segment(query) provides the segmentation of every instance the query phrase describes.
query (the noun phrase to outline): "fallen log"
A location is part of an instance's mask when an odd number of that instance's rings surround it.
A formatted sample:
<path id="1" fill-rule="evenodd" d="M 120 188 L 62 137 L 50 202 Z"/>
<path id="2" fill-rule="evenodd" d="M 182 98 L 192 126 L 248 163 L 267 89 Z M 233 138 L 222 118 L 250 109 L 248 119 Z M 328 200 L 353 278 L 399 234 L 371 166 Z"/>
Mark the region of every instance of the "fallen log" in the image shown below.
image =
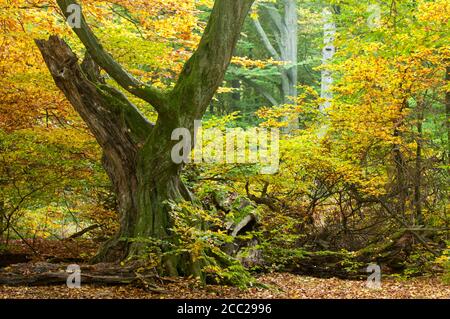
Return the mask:
<path id="1" fill-rule="evenodd" d="M 85 234 L 101 227 L 100 225 L 96 224 L 97 225 L 92 225 L 74 234 L 67 238 L 68 239 L 74 239 L 82 237 Z"/>
<path id="2" fill-rule="evenodd" d="M 301 248 L 289 249 L 282 249 L 270 247 L 270 251 L 266 251 L 264 255 L 267 258 L 263 261 L 269 268 L 275 265 L 278 270 L 289 272 L 296 274 L 322 278 L 327 278 L 336 277 L 342 279 L 364 279 L 368 277 L 367 268 L 369 264 L 376 264 L 381 267 L 383 273 L 394 273 L 402 271 L 405 267 L 405 263 L 412 251 L 412 246 L 414 242 L 414 238 L 409 229 L 402 229 L 380 242 L 375 243 L 357 251 L 352 252 L 344 251 L 306 251 Z"/>
<path id="3" fill-rule="evenodd" d="M 134 266 L 123 267 L 123 266 L 107 264 L 98 264 L 96 265 L 82 265 L 80 268 L 80 274 L 81 284 L 92 285 L 134 285 L 153 292 L 163 293 L 166 292 L 154 284 L 160 279 L 156 273 L 152 271 L 148 271 L 139 273 Z M 33 264 L 30 263 L 26 264 L 19 264 L 0 270 L 0 285 L 17 286 L 35 286 L 58 285 L 65 285 L 71 273 L 66 271 L 68 266 L 61 264 L 37 263 Z"/>
<path id="4" fill-rule="evenodd" d="M 0 268 L 15 264 L 28 262 L 32 259 L 31 255 L 27 254 L 7 253 L 3 253 L 1 254 L 0 255 Z"/>

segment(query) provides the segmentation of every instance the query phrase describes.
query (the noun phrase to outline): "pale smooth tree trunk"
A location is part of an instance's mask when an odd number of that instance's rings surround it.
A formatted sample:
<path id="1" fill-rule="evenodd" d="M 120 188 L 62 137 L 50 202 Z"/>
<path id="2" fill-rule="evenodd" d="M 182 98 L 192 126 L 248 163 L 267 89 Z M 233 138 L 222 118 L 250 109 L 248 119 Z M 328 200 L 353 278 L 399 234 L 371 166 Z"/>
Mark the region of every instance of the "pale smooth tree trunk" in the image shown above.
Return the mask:
<path id="1" fill-rule="evenodd" d="M 298 13 L 296 0 L 280 0 L 283 6 L 282 10 L 283 14 L 281 14 L 279 9 L 271 5 L 262 5 L 271 20 L 271 33 L 274 36 L 276 44 L 272 44 L 271 40 L 261 24 L 258 18 L 253 19 L 254 24 L 264 46 L 273 59 L 277 61 L 284 62 L 285 65 L 280 67 L 281 85 L 281 101 L 277 104 L 295 104 L 298 93 L 297 87 L 298 83 Z M 298 128 L 298 119 L 294 119 L 289 124 L 288 131 Z"/>
<path id="2" fill-rule="evenodd" d="M 328 64 L 331 63 L 336 51 L 334 43 L 335 38 L 336 34 L 336 24 L 334 20 L 332 11 L 328 8 L 323 9 L 323 25 L 324 45 L 322 55 L 322 63 L 324 67 L 322 71 L 321 90 L 321 98 L 325 100 L 320 106 L 320 110 L 323 112 L 330 108 L 333 97 L 332 87 L 333 83 L 333 78 L 332 73 L 327 67 Z"/>

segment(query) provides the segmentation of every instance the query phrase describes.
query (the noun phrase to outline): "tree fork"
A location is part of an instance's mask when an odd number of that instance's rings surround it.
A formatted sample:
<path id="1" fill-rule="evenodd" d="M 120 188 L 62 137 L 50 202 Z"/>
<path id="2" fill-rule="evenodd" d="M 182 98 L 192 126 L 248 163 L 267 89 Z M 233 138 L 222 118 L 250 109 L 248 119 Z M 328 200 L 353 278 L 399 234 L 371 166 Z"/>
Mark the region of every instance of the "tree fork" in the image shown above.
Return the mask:
<path id="1" fill-rule="evenodd" d="M 197 50 L 186 64 L 172 92 L 162 92 L 133 78 L 103 48 L 87 24 L 83 15 L 81 28 L 73 29 L 87 50 L 88 55 L 80 67 L 77 58 L 66 43 L 54 35 L 48 41 L 35 40 L 56 83 L 86 123 L 104 152 L 103 164 L 113 184 L 119 202 L 120 229 L 117 235 L 103 246 L 94 261 L 118 261 L 140 255 L 146 247 L 145 240 L 151 238 L 161 242 L 173 240 L 172 227 L 168 201 L 192 200 L 191 195 L 180 179 L 181 166 L 174 163 L 171 158 L 171 151 L 175 143 L 171 139 L 172 130 L 182 127 L 189 129 L 193 136 L 195 120 L 201 119 L 214 94 L 222 82 L 246 16 L 254 0 L 216 0 L 207 27 Z M 159 115 L 156 124 L 151 124 L 121 92 L 105 84 L 96 65 L 102 68 L 123 88 L 153 105 Z M 167 256 L 163 262 L 165 266 L 164 272 L 173 275 L 182 274 L 199 276 L 202 267 L 188 256 Z M 77 2 L 70 0 L 57 0 L 61 9 L 66 15 L 68 6 Z"/>

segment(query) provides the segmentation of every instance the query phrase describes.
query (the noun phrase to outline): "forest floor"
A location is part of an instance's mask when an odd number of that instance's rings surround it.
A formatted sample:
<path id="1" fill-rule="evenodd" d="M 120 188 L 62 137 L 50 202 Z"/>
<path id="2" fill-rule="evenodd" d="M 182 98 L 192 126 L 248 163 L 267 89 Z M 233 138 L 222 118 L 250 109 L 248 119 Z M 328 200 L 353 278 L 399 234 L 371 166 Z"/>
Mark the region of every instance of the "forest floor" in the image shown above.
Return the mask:
<path id="1" fill-rule="evenodd" d="M 445 285 L 438 276 L 412 278 L 407 280 L 387 276 L 382 278 L 381 289 L 376 290 L 367 288 L 365 281 L 342 280 L 336 278 L 324 279 L 302 276 L 286 273 L 270 273 L 257 276 L 257 281 L 263 284 L 268 288 L 255 287 L 243 290 L 236 287 L 209 285 L 202 285 L 193 279 L 169 278 L 158 284 L 158 292 L 150 291 L 130 285 L 113 286 L 83 285 L 78 289 L 70 289 L 65 285 L 55 285 L 35 287 L 20 286 L 14 287 L 0 285 L 0 299 L 147 299 L 209 299 L 213 298 L 228 299 L 387 299 L 441 298 L 450 299 L 450 285 Z M 78 241 L 64 243 L 44 241 L 38 241 L 33 244 L 39 257 L 32 262 L 48 260 L 50 256 L 58 256 L 54 262 L 61 258 L 67 261 L 87 258 L 95 253 L 96 249 L 95 245 L 88 245 L 88 242 Z M 14 246 L 13 253 L 24 253 L 28 248 L 18 241 Z"/>
<path id="2" fill-rule="evenodd" d="M 36 287 L 14 287 L 0 286 L 0 299 L 126 299 L 209 299 L 213 298 L 228 299 L 387 299 L 413 299 L 418 298 L 450 299 L 450 286 L 445 286 L 439 278 L 419 278 L 404 280 L 391 278 L 383 280 L 381 289 L 375 290 L 366 288 L 366 283 L 362 281 L 354 281 L 335 279 L 322 279 L 300 276 L 284 273 L 274 273 L 260 276 L 257 281 L 269 285 L 269 288 L 252 288 L 244 290 L 235 287 L 219 286 L 204 286 L 197 283 L 193 280 L 181 279 L 174 279 L 169 283 L 160 286 L 164 291 L 159 293 L 151 292 L 130 286 L 83 286 L 78 289 L 69 289 L 64 285 Z"/>

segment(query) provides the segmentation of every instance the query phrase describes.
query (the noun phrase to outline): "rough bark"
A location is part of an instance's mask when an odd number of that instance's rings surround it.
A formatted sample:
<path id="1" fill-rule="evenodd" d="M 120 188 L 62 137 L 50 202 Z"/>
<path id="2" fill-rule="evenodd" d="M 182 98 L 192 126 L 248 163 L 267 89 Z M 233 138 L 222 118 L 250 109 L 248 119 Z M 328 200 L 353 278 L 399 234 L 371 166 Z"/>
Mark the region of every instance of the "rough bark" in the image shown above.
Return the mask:
<path id="1" fill-rule="evenodd" d="M 168 201 L 192 200 L 191 195 L 180 179 L 182 165 L 174 163 L 171 158 L 171 151 L 176 142 L 170 138 L 175 128 L 187 128 L 194 136 L 194 121 L 201 118 L 220 84 L 229 64 L 243 24 L 253 0 L 216 0 L 207 27 L 197 50 L 186 64 L 173 91 L 162 92 L 133 78 L 105 51 L 82 17 L 82 27 L 74 30 L 89 54 L 80 67 L 75 55 L 64 41 L 53 35 L 48 41 L 40 40 L 36 41 L 55 82 L 86 123 L 104 152 L 103 164 L 112 182 L 118 199 L 121 224 L 118 234 L 101 249 L 95 261 L 118 261 L 141 255 L 146 248 L 150 239 L 155 240 L 163 251 L 169 251 L 173 236 L 170 230 L 172 226 Z M 118 84 L 131 93 L 152 104 L 159 115 L 156 124 L 151 124 L 121 92 L 105 84 L 99 76 L 97 65 L 106 71 Z M 200 275 L 199 265 L 189 260 L 189 256 L 168 255 L 163 261 L 163 272 L 171 275 L 186 274 Z M 57 0 L 62 12 L 67 12 L 67 6 L 77 2 L 70 0 Z"/>

